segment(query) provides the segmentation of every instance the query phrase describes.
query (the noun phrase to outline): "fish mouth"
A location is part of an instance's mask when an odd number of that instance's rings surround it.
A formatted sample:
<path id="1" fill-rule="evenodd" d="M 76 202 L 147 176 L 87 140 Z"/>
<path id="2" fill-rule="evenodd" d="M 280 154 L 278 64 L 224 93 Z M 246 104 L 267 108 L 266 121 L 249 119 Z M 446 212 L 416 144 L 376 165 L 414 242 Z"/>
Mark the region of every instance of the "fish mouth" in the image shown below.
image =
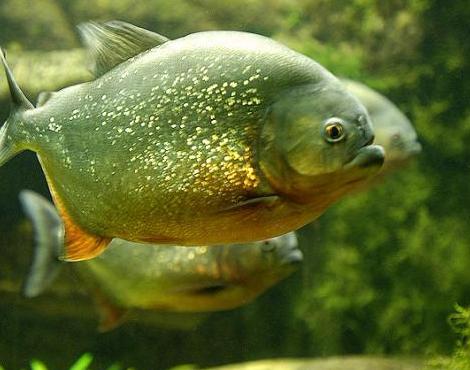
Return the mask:
<path id="1" fill-rule="evenodd" d="M 385 152 L 382 146 L 376 145 L 367 145 L 369 146 L 362 147 L 357 153 L 356 157 L 345 165 L 344 168 L 347 170 L 355 168 L 366 169 L 374 167 L 381 167 L 385 160 Z"/>
<path id="2" fill-rule="evenodd" d="M 422 149 L 422 145 L 417 141 L 413 141 L 409 146 L 408 151 L 411 156 L 417 155 L 421 153 Z"/>
<path id="3" fill-rule="evenodd" d="M 283 255 L 281 259 L 281 263 L 284 265 L 299 265 L 303 260 L 303 254 L 301 250 L 299 249 L 295 249 L 290 251 L 287 254 Z"/>
<path id="4" fill-rule="evenodd" d="M 303 260 L 303 255 L 302 251 L 298 247 L 298 242 L 296 237 L 294 233 L 290 233 L 283 236 L 284 238 L 284 243 L 278 250 L 278 255 L 282 266 L 283 265 L 296 265 L 300 264 Z"/>
<path id="5" fill-rule="evenodd" d="M 291 266 L 300 264 L 303 260 L 303 255 L 301 251 L 298 247 L 298 240 L 295 232 L 290 232 L 283 235 L 270 239 L 266 240 L 267 243 L 262 244 L 261 247 L 264 252 L 274 252 L 277 260 L 281 266 L 289 265 Z"/>

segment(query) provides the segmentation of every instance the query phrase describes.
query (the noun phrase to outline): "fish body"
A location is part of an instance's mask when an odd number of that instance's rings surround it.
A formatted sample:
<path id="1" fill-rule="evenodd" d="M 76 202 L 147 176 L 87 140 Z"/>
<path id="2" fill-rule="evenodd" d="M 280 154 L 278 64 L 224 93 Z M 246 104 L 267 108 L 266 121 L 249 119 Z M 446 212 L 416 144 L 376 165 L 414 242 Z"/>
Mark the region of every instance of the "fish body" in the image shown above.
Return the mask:
<path id="1" fill-rule="evenodd" d="M 161 246 L 157 245 L 143 246 L 137 243 L 128 242 L 121 239 L 113 239 L 107 251 L 93 259 L 76 265 L 82 276 L 92 280 L 120 306 L 178 312 L 206 312 L 230 309 L 247 303 L 294 271 L 301 259 L 301 254 L 294 233 L 289 234 L 264 241 L 242 244 L 208 247 Z"/>
<path id="2" fill-rule="evenodd" d="M 401 112 L 397 106 L 384 96 L 371 88 L 359 82 L 345 79 L 341 80 L 349 92 L 357 97 L 364 105 L 368 111 L 374 128 L 375 138 L 375 143 L 383 147 L 387 153 L 384 164 L 381 170 L 381 175 L 385 174 L 408 163 L 410 159 L 419 154 L 421 150 L 421 146 L 418 140 L 417 133 L 409 119 Z"/>
<path id="3" fill-rule="evenodd" d="M 104 321 L 111 325 L 113 320 L 109 317 L 109 307 L 113 307 L 114 313 L 130 309 L 143 309 L 173 312 L 209 312 L 234 308 L 247 303 L 272 286 L 292 273 L 303 259 L 294 232 L 265 241 L 252 243 L 209 247 L 205 246 L 194 247 L 147 245 L 138 244 L 114 238 L 105 252 L 91 260 L 72 264 L 91 291 L 97 294 L 101 304 L 108 308 L 108 315 Z M 40 195 L 30 191 L 22 191 L 20 198 L 26 213 L 32 222 L 36 237 L 35 257 L 31 272 L 25 284 L 25 295 L 30 297 L 39 295 L 55 278 L 59 269 L 66 263 L 57 260 L 60 247 L 64 242 L 63 226 L 61 220 L 52 204 Z"/>
<path id="4" fill-rule="evenodd" d="M 93 81 L 69 87 L 52 94 L 34 109 L 14 83 L 9 84 L 18 105 L 0 132 L 0 165 L 19 151 L 27 149 L 37 152 L 54 200 L 64 221 L 66 242 L 65 257 L 70 260 L 87 259 L 99 254 L 114 237 L 132 241 L 186 245 L 209 245 L 262 240 L 294 230 L 320 215 L 328 205 L 349 191 L 351 184 L 364 181 L 378 171 L 385 157 L 380 147 L 368 145 L 373 141 L 373 131 L 365 108 L 345 90 L 335 77 L 314 61 L 268 38 L 243 32 L 213 31 L 194 34 L 168 42 L 156 37 L 156 47 L 148 49 L 147 38 L 136 56 L 126 50 L 121 64 L 119 52 L 112 53 L 111 69 L 106 72 L 106 52 L 96 64 L 99 76 Z M 92 26 L 85 34 L 87 38 L 99 37 Z"/>

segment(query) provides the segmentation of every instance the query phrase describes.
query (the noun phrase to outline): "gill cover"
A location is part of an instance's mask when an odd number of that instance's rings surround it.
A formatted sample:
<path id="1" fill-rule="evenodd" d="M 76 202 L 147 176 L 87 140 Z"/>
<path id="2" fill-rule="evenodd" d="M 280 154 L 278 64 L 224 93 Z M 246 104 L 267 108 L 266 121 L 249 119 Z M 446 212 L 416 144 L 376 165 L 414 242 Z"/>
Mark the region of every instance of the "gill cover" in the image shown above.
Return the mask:
<path id="1" fill-rule="evenodd" d="M 309 192 L 310 183 L 314 178 L 338 171 L 347 160 L 349 143 L 344 143 L 342 138 L 330 143 L 325 136 L 334 113 L 324 101 L 327 94 L 332 99 L 336 97 L 336 91 L 314 86 L 304 86 L 288 92 L 282 96 L 272 105 L 267 113 L 261 134 L 259 151 L 261 169 L 276 192 L 289 198 L 302 197 L 302 193 Z M 348 128 L 341 129 L 341 135 L 348 134 Z"/>

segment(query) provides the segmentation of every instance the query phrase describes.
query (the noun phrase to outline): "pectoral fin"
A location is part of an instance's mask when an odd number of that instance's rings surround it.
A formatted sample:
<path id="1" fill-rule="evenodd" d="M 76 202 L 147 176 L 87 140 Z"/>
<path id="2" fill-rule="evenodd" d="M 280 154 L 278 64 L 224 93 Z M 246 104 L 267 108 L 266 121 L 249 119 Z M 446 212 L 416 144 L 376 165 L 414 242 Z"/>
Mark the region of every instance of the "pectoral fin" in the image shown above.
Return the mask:
<path id="1" fill-rule="evenodd" d="M 190 292 L 195 295 L 206 296 L 210 296 L 215 295 L 227 289 L 228 288 L 228 284 L 219 283 L 221 284 L 217 284 L 202 286 L 198 288 L 194 289 L 193 288 Z"/>
<path id="2" fill-rule="evenodd" d="M 181 284 L 181 286 L 177 286 L 173 291 L 174 293 L 181 294 L 188 294 L 206 296 L 214 295 L 224 290 L 229 287 L 229 284 L 223 281 L 218 281 L 216 280 L 212 281 L 208 280 L 208 281 L 193 282 L 189 282 L 186 284 Z"/>
<path id="3" fill-rule="evenodd" d="M 254 212 L 261 208 L 270 208 L 275 206 L 281 199 L 278 195 L 271 195 L 270 196 L 266 196 L 254 198 L 249 199 L 238 203 L 234 205 L 227 208 L 221 210 L 219 213 L 239 213 L 237 212 L 243 213 L 248 212 L 246 213 Z"/>

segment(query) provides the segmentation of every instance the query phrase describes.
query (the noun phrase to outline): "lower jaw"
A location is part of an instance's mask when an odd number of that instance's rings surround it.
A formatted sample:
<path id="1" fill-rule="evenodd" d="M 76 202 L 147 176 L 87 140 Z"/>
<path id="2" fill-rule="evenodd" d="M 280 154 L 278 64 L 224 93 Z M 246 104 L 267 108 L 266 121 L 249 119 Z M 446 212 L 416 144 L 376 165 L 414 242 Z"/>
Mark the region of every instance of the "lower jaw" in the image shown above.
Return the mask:
<path id="1" fill-rule="evenodd" d="M 296 191 L 291 192 L 296 196 L 289 196 L 293 201 L 300 204 L 313 203 L 335 202 L 344 196 L 367 188 L 371 180 L 376 177 L 379 172 L 377 168 L 371 170 L 359 175 L 353 176 L 342 176 L 339 174 L 333 177 L 328 181 L 322 181 L 321 183 L 313 184 L 304 188 L 309 190 L 302 192 L 301 187 Z M 301 195 L 303 192 L 304 196 Z"/>

